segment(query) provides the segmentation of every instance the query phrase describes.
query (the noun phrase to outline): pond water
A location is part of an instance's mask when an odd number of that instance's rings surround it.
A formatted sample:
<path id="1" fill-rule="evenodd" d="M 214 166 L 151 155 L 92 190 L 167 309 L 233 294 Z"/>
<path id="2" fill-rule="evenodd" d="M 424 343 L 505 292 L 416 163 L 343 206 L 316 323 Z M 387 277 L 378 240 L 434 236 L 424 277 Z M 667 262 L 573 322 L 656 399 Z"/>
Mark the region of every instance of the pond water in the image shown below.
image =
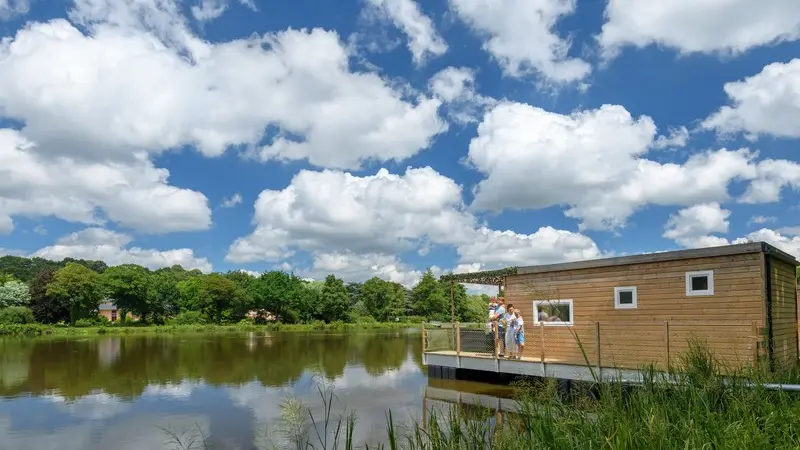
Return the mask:
<path id="1" fill-rule="evenodd" d="M 356 443 L 374 443 L 386 440 L 386 411 L 391 408 L 394 421 L 409 424 L 421 418 L 424 391 L 428 383 L 421 356 L 421 338 L 418 331 L 406 330 L 348 334 L 268 333 L 72 338 L 0 339 L 0 450 L 34 450 L 231 449 L 251 450 L 290 447 L 283 437 L 290 425 L 308 417 L 309 410 L 320 423 L 324 414 L 324 398 L 333 393 L 333 419 L 345 410 L 355 412 L 357 419 L 354 435 Z M 477 383 L 447 382 L 446 388 L 499 396 L 507 396 L 510 389 Z M 293 409 L 285 405 L 302 403 L 303 409 Z"/>

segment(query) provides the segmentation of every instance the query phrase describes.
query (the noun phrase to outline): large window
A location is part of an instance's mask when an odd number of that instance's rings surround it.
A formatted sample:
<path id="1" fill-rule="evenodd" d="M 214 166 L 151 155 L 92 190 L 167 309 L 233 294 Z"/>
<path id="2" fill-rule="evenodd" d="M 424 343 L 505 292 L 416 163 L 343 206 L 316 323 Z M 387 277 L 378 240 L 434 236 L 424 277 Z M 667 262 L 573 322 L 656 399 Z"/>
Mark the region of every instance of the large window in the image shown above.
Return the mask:
<path id="1" fill-rule="evenodd" d="M 534 301 L 534 324 L 553 325 L 573 325 L 574 321 L 573 299 L 567 299 L 565 300 L 540 300 Z"/>
<path id="2" fill-rule="evenodd" d="M 638 300 L 638 296 L 637 287 L 633 286 L 627 286 L 623 287 L 614 287 L 615 309 L 632 309 L 637 308 Z"/>
<path id="3" fill-rule="evenodd" d="M 693 296 L 714 295 L 714 285 L 713 270 L 707 270 L 705 271 L 701 271 L 687 272 L 685 276 L 686 288 L 686 296 Z"/>

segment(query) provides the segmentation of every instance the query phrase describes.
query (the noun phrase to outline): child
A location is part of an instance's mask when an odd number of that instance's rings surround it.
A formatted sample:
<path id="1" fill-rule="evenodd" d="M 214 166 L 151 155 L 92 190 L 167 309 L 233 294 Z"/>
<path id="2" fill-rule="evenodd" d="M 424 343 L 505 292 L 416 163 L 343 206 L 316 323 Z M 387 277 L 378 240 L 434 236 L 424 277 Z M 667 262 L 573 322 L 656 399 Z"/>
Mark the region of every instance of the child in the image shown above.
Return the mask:
<path id="1" fill-rule="evenodd" d="M 521 314 L 520 314 L 519 310 L 514 310 L 516 330 L 515 331 L 515 342 L 517 349 L 516 359 L 521 359 L 521 356 L 524 352 L 525 337 L 524 336 L 524 321 Z"/>

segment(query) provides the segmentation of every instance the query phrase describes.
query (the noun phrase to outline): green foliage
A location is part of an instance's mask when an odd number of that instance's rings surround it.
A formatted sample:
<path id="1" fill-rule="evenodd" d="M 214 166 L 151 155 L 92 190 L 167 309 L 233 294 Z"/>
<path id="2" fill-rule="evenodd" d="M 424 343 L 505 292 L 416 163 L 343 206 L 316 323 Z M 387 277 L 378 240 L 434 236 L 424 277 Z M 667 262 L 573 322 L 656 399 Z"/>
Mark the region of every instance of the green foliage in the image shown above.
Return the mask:
<path id="1" fill-rule="evenodd" d="M 82 265 L 75 263 L 68 263 L 66 266 L 56 272 L 51 283 L 47 287 L 47 295 L 56 297 L 69 304 L 70 314 L 70 323 L 74 325 L 76 320 L 87 316 L 98 307 L 104 296 L 100 274 Z"/>
<path id="2" fill-rule="evenodd" d="M 105 316 L 97 315 L 90 315 L 90 316 L 78 319 L 73 326 L 84 328 L 89 327 L 105 327 L 111 325 L 111 322 Z"/>
<path id="3" fill-rule="evenodd" d="M 10 280 L 0 285 L 0 308 L 16 306 L 28 306 L 31 298 L 28 285 L 20 281 L 14 280 Z"/>
<path id="4" fill-rule="evenodd" d="M 200 311 L 185 311 L 180 313 L 173 318 L 168 320 L 168 324 L 173 325 L 188 325 L 205 324 L 206 321 Z"/>
<path id="5" fill-rule="evenodd" d="M 31 281 L 30 288 L 31 301 L 30 305 L 37 322 L 47 324 L 51 324 L 69 321 L 70 308 L 68 302 L 55 296 L 47 294 L 47 286 L 54 278 L 56 270 L 51 268 L 47 268 L 38 273 L 35 278 Z"/>
<path id="6" fill-rule="evenodd" d="M 8 325 L 15 324 L 31 324 L 36 321 L 32 312 L 29 308 L 21 306 L 11 306 L 1 309 L 0 310 L 0 324 L 4 324 Z"/>
<path id="7" fill-rule="evenodd" d="M 29 305 L 37 322 L 46 324 L 71 323 L 86 317 L 81 323 L 97 325 L 94 317 L 101 302 L 109 301 L 116 305 L 120 321 L 126 324 L 125 317 L 136 316 L 139 324 L 197 324 L 202 323 L 233 324 L 243 323 L 264 324 L 275 321 L 285 324 L 350 322 L 367 323 L 391 321 L 417 323 L 426 320 L 450 321 L 451 282 L 435 279 L 430 269 L 413 291 L 395 282 L 385 281 L 375 277 L 364 283 L 346 282 L 331 274 L 324 280 L 306 280 L 282 271 L 267 271 L 257 276 L 241 271 L 205 274 L 197 270 L 188 271 L 177 265 L 152 271 L 139 265 L 125 264 L 109 268 L 103 262 L 66 259 L 58 263 L 38 258 L 2 257 L 0 263 L 11 275 L 0 273 L 0 306 Z M 482 316 L 486 305 L 478 305 L 480 297 L 469 297 L 463 285 L 456 283 L 451 287 L 457 321 L 473 321 Z M 12 276 L 28 282 L 29 288 L 23 283 L 11 280 Z"/>
<path id="8" fill-rule="evenodd" d="M 103 286 L 105 292 L 115 303 L 120 310 L 126 312 L 130 311 L 137 315 L 142 321 L 146 322 L 148 315 L 154 312 L 164 312 L 155 301 L 156 297 L 151 286 L 150 274 L 148 270 L 140 266 L 132 264 L 124 264 L 107 269 L 102 276 Z"/>
<path id="9" fill-rule="evenodd" d="M 39 257 L 29 258 L 8 255 L 0 257 L 0 272 L 8 274 L 21 281 L 28 283 L 40 272 L 47 269 L 59 270 L 70 263 L 75 263 L 86 267 L 96 272 L 101 273 L 107 268 L 106 264 L 100 261 L 92 261 L 69 258 L 66 258 L 59 262 L 52 261 Z"/>
<path id="10" fill-rule="evenodd" d="M 449 320 L 449 297 L 446 295 L 441 283 L 435 277 L 429 268 L 423 275 L 419 283 L 412 289 L 410 298 L 413 314 L 439 320 Z"/>
<path id="11" fill-rule="evenodd" d="M 322 292 L 321 302 L 322 306 L 322 318 L 325 322 L 344 321 L 349 319 L 348 312 L 350 306 L 350 302 L 347 290 L 344 285 L 343 281 L 333 275 L 327 275 Z"/>
<path id="12" fill-rule="evenodd" d="M 373 277 L 365 282 L 361 287 L 360 292 L 360 299 L 367 313 L 379 321 L 385 321 L 392 317 L 404 315 L 405 304 L 407 295 L 404 287 L 397 283 L 384 281 L 376 277 Z"/>

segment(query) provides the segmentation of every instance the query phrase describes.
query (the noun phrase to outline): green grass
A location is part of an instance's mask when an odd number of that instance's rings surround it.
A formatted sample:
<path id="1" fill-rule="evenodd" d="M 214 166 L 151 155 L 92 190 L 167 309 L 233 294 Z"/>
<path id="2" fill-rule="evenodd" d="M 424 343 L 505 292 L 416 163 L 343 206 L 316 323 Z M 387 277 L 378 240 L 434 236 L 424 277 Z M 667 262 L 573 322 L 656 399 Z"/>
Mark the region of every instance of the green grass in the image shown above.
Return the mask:
<path id="1" fill-rule="evenodd" d="M 294 324 L 290 325 L 277 323 L 263 325 L 245 324 L 223 325 L 210 325 L 206 324 L 196 325 L 134 325 L 130 326 L 116 325 L 77 327 L 62 325 L 45 325 L 39 324 L 5 325 L 0 324 L 0 336 L 36 337 L 41 336 L 75 336 L 98 335 L 151 334 L 170 333 L 174 334 L 187 333 L 213 333 L 263 331 L 286 331 L 307 332 L 311 331 L 334 332 L 344 332 L 394 329 L 419 328 L 419 324 L 412 323 L 394 322 L 385 323 L 377 322 L 346 323 L 336 322 L 327 324 L 320 322 L 309 324 Z"/>
<path id="2" fill-rule="evenodd" d="M 398 424 L 390 411 L 386 413 L 384 442 L 376 445 L 355 443 L 353 438 L 358 422 L 353 412 L 332 413 L 333 393 L 320 390 L 324 405 L 322 417 L 314 417 L 311 410 L 293 399 L 284 403 L 282 418 L 267 434 L 273 437 L 272 442 L 259 444 L 258 449 L 291 448 L 296 450 L 349 449 L 469 450 L 488 449 L 498 450 L 543 449 L 554 450 L 643 449 L 742 449 L 800 449 L 800 394 L 766 390 L 761 387 L 749 385 L 741 380 L 760 381 L 755 373 L 741 372 L 738 377 L 723 376 L 707 353 L 692 351 L 682 360 L 682 376 L 669 378 L 648 372 L 642 385 L 631 388 L 612 382 L 584 384 L 586 391 L 567 396 L 558 393 L 554 380 L 520 383 L 516 387 L 520 410 L 516 413 L 507 413 L 501 425 L 493 421 L 494 410 L 464 406 L 431 413 L 425 427 L 413 419 L 408 427 Z"/>

